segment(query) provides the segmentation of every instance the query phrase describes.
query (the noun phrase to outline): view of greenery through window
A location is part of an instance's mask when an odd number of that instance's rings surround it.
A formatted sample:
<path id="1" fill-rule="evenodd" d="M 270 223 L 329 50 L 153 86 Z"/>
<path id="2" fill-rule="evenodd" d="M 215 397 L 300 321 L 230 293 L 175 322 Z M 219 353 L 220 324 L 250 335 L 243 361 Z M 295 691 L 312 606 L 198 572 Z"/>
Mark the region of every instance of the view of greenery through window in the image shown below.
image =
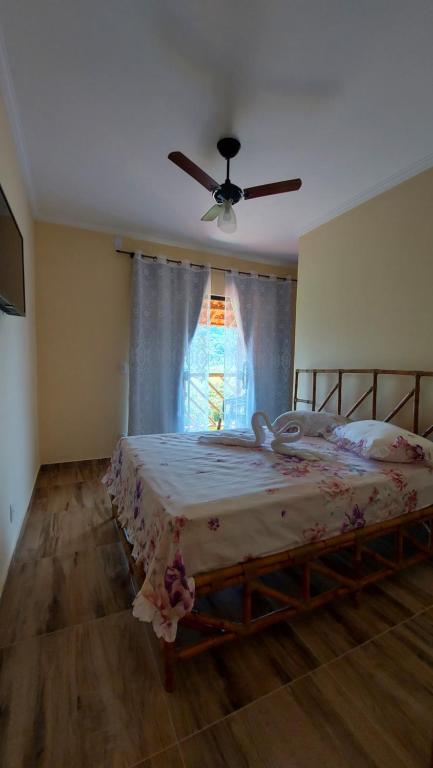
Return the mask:
<path id="1" fill-rule="evenodd" d="M 224 299 L 215 297 L 203 306 L 196 332 L 185 359 L 184 374 L 185 431 L 210 430 L 240 426 L 238 418 L 243 418 L 245 410 L 245 374 L 243 360 L 243 355 L 239 355 L 241 340 L 231 307 L 226 305 Z"/>
<path id="2" fill-rule="evenodd" d="M 224 363 L 225 335 L 226 329 L 222 326 L 211 324 L 209 330 L 209 376 L 208 380 L 209 390 L 209 415 L 209 429 L 222 428 L 224 420 Z"/>

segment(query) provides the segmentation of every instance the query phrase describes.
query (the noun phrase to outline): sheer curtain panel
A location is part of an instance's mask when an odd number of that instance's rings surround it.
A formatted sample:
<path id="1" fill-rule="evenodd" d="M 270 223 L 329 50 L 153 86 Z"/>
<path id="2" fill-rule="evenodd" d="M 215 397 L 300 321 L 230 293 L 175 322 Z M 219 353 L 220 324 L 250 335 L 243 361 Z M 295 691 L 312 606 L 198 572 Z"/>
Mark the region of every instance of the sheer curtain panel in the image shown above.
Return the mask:
<path id="1" fill-rule="evenodd" d="M 129 435 L 183 431 L 184 420 L 183 373 L 185 354 L 196 329 L 205 293 L 209 291 L 210 267 L 196 268 L 186 264 L 169 264 L 164 260 L 150 261 L 137 254 L 133 258 L 132 282 L 129 372 Z"/>
<path id="2" fill-rule="evenodd" d="M 184 417 L 183 432 L 200 431 L 209 429 L 209 402 L 210 398 L 209 383 L 211 336 L 210 315 L 210 290 L 206 290 L 195 333 L 186 351 L 183 374 L 184 386 Z"/>
<path id="3" fill-rule="evenodd" d="M 229 299 L 234 311 L 237 324 L 241 326 L 246 355 L 246 422 L 248 423 L 254 410 L 265 410 L 272 419 L 290 408 L 292 391 L 292 342 L 293 338 L 292 319 L 292 282 L 288 280 L 278 280 L 274 277 L 262 278 L 256 275 L 246 276 L 233 272 L 226 274 L 225 283 L 226 300 Z"/>

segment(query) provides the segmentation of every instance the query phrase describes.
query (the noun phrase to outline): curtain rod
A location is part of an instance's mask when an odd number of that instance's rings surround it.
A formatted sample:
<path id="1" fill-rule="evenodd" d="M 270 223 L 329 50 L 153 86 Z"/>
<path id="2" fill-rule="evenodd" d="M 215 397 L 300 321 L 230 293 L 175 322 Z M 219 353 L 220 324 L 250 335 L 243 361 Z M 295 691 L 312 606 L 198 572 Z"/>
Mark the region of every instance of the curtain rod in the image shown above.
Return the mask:
<path id="1" fill-rule="evenodd" d="M 116 249 L 116 253 L 128 255 L 132 259 L 136 253 L 133 251 L 129 251 L 118 249 Z M 227 273 L 234 271 L 230 268 L 224 268 L 213 266 L 209 267 L 213 270 L 221 271 Z M 297 282 L 297 278 L 276 276 L 276 279 L 282 281 L 288 281 Z M 140 253 L 141 257 L 150 259 L 156 262 L 158 257 Z M 183 264 L 182 260 L 177 260 L 166 258 L 167 263 Z M 238 270 L 238 274 L 242 275 L 251 276 L 251 272 L 242 271 Z M 258 277 L 270 279 L 271 275 L 257 274 Z M 191 263 L 191 266 L 196 267 L 204 268 L 205 265 Z"/>

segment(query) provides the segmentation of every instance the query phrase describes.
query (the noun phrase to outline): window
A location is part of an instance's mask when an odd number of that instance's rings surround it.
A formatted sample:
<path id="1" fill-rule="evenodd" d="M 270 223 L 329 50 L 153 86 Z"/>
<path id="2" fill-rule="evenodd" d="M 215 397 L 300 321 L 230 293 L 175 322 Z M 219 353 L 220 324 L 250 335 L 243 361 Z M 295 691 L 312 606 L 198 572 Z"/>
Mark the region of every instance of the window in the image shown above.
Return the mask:
<path id="1" fill-rule="evenodd" d="M 213 430 L 246 426 L 246 358 L 241 330 L 238 328 L 230 301 L 219 296 L 205 297 L 197 328 L 185 358 L 184 371 L 184 431 Z"/>

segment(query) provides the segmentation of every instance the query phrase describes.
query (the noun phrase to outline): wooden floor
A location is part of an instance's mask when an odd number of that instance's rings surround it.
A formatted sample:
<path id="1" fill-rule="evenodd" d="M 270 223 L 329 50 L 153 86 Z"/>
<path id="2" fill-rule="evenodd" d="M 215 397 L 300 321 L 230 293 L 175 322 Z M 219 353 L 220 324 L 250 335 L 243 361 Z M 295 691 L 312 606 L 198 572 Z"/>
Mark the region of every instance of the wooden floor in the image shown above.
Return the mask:
<path id="1" fill-rule="evenodd" d="M 130 608 L 133 595 L 127 565 L 107 497 L 99 479 L 104 469 L 102 461 L 48 468 L 40 473 L 34 499 L 0 603 L 0 765 L 4 768 L 111 768 L 316 768 L 375 768 L 429 768 L 433 733 L 433 564 L 423 564 L 368 591 L 359 610 L 346 598 L 307 617 L 271 628 L 268 632 L 182 664 L 178 668 L 177 691 L 169 696 L 162 688 L 157 651 L 149 627 L 133 619 Z"/>

